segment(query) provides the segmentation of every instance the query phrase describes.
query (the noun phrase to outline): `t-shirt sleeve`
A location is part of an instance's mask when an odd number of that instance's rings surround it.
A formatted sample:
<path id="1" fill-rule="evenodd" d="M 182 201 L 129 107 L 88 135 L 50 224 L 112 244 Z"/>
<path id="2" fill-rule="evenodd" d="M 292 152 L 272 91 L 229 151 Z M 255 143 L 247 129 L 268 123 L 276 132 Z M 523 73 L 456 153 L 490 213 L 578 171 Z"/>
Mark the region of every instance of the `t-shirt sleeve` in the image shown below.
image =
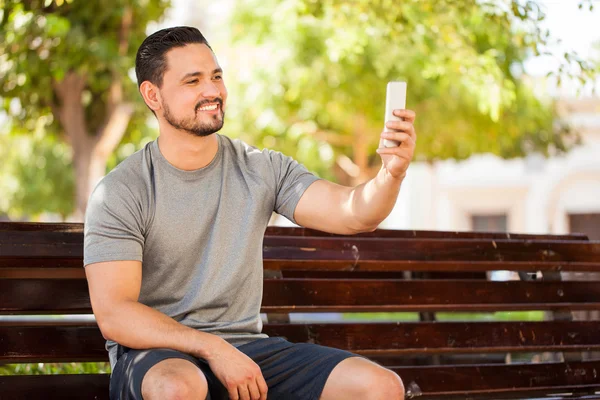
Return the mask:
<path id="1" fill-rule="evenodd" d="M 271 162 L 274 170 L 276 182 L 276 195 L 274 211 L 284 216 L 294 223 L 297 224 L 293 216 L 296 207 L 300 199 L 305 191 L 311 184 L 320 179 L 312 173 L 307 170 L 305 166 L 299 163 L 292 158 L 284 155 L 282 153 L 271 150 L 267 150 Z"/>
<path id="2" fill-rule="evenodd" d="M 144 240 L 141 213 L 139 203 L 127 185 L 108 180 L 108 175 L 98 184 L 90 196 L 86 211 L 84 229 L 84 266 L 99 262 L 129 260 L 142 261 Z"/>

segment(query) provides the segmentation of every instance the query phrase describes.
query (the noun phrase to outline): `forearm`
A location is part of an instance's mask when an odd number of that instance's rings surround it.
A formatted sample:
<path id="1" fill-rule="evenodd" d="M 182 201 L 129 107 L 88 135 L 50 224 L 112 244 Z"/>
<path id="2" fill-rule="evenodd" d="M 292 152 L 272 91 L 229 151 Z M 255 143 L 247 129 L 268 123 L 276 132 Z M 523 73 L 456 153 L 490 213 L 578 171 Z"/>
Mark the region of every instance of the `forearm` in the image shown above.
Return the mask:
<path id="1" fill-rule="evenodd" d="M 111 311 L 98 320 L 101 329 L 105 338 L 115 341 L 124 346 L 135 349 L 162 348 L 169 348 L 206 359 L 210 359 L 210 350 L 217 341 L 223 340 L 212 334 L 202 332 L 183 325 L 162 313 L 138 302 L 130 301 L 120 303 L 111 308 Z"/>
<path id="2" fill-rule="evenodd" d="M 374 230 L 390 213 L 395 205 L 400 188 L 405 175 L 400 178 L 394 178 L 382 167 L 373 179 L 354 188 L 351 192 L 351 211 L 352 225 L 357 226 L 360 231 Z"/>

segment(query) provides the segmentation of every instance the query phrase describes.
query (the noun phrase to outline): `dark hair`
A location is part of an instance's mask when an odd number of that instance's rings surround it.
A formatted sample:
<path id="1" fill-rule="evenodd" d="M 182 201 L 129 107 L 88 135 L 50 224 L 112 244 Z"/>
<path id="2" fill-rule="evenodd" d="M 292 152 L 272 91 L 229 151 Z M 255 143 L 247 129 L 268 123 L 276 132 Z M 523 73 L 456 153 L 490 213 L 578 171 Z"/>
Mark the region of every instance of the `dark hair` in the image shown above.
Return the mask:
<path id="1" fill-rule="evenodd" d="M 135 70 L 138 83 L 138 87 L 146 80 L 160 87 L 167 67 L 167 63 L 165 55 L 170 49 L 178 47 L 183 47 L 188 44 L 195 43 L 199 43 L 204 44 L 212 50 L 206 39 L 203 35 L 197 28 L 185 26 L 179 26 L 160 30 L 147 37 L 140 46 L 137 52 L 135 63 Z"/>

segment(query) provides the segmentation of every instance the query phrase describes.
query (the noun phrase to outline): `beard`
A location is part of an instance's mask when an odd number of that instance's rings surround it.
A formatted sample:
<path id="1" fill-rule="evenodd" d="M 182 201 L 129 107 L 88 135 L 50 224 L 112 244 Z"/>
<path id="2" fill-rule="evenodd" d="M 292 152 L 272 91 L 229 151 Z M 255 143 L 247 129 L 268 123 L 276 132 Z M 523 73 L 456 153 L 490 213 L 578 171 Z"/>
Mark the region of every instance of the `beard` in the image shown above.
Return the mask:
<path id="1" fill-rule="evenodd" d="M 206 137 L 220 130 L 224 123 L 224 118 L 223 103 L 221 99 L 217 99 L 212 101 L 203 101 L 198 103 L 195 108 L 195 115 L 191 118 L 183 118 L 177 119 L 171 111 L 166 102 L 163 104 L 164 112 L 164 118 L 170 125 L 179 130 L 185 131 L 193 135 L 200 137 Z M 216 103 L 219 105 L 220 115 L 208 115 L 209 120 L 205 121 L 199 121 L 197 118 L 198 109 L 209 103 Z"/>

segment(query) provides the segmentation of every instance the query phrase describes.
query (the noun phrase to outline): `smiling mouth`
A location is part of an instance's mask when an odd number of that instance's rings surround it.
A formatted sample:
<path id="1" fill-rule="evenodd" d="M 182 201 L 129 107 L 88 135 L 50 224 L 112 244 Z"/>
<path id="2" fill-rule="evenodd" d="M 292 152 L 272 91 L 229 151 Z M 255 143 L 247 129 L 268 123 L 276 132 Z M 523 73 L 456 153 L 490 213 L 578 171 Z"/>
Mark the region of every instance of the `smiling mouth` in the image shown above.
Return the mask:
<path id="1" fill-rule="evenodd" d="M 208 104 L 198 108 L 197 111 L 214 111 L 218 109 L 219 105 L 218 103 L 211 103 L 213 104 Z"/>

